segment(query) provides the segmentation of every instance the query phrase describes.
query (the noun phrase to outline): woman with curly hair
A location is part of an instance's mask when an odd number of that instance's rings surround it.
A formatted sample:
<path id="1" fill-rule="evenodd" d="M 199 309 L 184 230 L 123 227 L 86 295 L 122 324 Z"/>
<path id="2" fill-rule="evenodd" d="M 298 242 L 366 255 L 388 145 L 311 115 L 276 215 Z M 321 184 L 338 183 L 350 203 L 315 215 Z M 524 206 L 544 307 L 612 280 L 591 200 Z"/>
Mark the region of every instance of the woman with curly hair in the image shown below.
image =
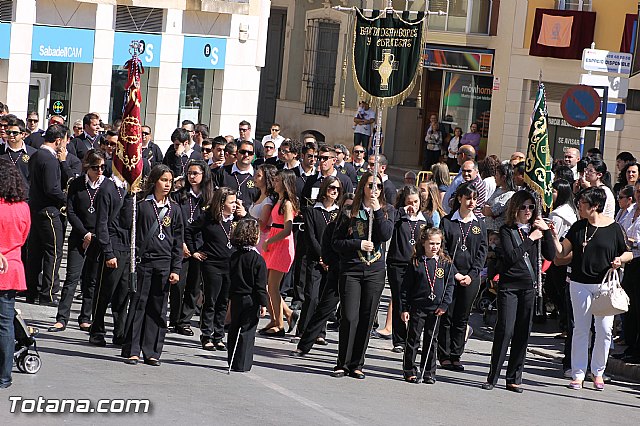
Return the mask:
<path id="1" fill-rule="evenodd" d="M 270 229 L 271 221 L 270 217 L 273 206 L 277 200 L 277 195 L 275 192 L 275 178 L 277 171 L 277 166 L 270 164 L 261 164 L 256 169 L 254 177 L 255 186 L 260 190 L 260 197 L 250 206 L 248 211 L 251 216 L 257 219 L 260 227 L 260 240 L 256 247 L 259 253 L 262 253 L 262 245 L 264 241 L 268 236 Z"/>
<path id="2" fill-rule="evenodd" d="M 26 192 L 23 178 L 17 168 L 7 160 L 0 159 L 0 252 L 2 260 L 0 270 L 0 388 L 6 388 L 11 386 L 12 380 L 11 374 L 13 363 L 13 355 L 15 347 L 14 332 L 14 313 L 16 291 L 26 291 L 26 284 L 24 268 L 21 258 L 21 247 L 25 244 L 29 231 L 31 223 L 29 207 L 26 202 Z"/>

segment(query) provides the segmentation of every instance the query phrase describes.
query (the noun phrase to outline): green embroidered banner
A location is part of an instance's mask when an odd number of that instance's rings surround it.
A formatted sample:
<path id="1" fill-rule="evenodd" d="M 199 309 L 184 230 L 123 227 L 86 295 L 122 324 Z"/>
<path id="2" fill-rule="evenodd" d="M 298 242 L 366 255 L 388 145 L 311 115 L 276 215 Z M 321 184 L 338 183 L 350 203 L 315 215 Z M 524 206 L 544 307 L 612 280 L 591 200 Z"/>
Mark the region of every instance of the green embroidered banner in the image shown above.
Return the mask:
<path id="1" fill-rule="evenodd" d="M 352 65 L 356 91 L 373 105 L 381 107 L 393 106 L 398 104 L 408 97 L 412 91 L 421 69 L 421 46 L 423 42 L 423 24 L 424 12 L 419 12 L 415 20 L 410 20 L 408 12 L 401 13 L 373 10 L 371 18 L 364 16 L 362 12 L 356 8 L 356 21 L 354 28 Z"/>
<path id="2" fill-rule="evenodd" d="M 551 207 L 552 203 L 551 153 L 549 148 L 547 124 L 547 113 L 545 91 L 544 85 L 540 82 L 537 94 L 529 134 L 526 160 L 525 161 L 525 174 L 524 179 L 526 184 L 537 193 L 540 195 L 543 208 L 547 210 Z"/>

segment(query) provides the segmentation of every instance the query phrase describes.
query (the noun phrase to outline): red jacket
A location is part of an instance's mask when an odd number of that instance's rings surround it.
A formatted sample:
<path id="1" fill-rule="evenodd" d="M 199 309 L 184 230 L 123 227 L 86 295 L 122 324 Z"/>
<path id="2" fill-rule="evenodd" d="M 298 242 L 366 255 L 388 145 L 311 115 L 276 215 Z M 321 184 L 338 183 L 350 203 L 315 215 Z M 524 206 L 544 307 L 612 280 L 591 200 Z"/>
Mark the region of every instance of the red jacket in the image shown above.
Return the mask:
<path id="1" fill-rule="evenodd" d="M 30 230 L 31 220 L 29 208 L 27 202 L 7 203 L 4 199 L 0 199 L 0 252 L 6 257 L 8 264 L 8 269 L 6 273 L 0 275 L 0 291 L 5 290 L 14 290 L 21 291 L 26 290 L 26 285 L 25 274 L 21 256 L 21 248 L 25 243 Z"/>

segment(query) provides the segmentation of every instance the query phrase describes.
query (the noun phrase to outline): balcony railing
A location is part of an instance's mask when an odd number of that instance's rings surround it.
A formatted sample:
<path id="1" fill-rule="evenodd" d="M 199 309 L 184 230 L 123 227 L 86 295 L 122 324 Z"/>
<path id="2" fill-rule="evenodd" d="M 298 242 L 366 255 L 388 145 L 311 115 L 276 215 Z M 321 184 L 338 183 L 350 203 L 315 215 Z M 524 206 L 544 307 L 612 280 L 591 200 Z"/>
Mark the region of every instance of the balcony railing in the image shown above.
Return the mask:
<path id="1" fill-rule="evenodd" d="M 430 16 L 428 21 L 430 30 L 436 30 L 465 33 L 470 34 L 489 34 L 493 4 L 493 0 L 430 0 L 428 6 L 430 11 L 443 11 L 448 13 L 444 16 Z"/>

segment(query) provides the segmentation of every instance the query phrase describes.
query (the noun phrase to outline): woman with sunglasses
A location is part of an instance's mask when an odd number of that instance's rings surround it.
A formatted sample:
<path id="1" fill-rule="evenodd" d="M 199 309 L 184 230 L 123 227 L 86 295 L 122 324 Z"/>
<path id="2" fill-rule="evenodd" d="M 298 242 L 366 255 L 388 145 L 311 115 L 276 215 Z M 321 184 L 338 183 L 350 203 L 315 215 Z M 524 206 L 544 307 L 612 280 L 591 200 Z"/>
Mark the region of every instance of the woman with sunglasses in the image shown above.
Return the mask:
<path id="1" fill-rule="evenodd" d="M 478 191 L 473 182 L 463 182 L 457 189 L 451 203 L 451 213 L 443 218 L 440 224 L 445 236 L 445 251 L 451 257 L 458 272 L 454 276 L 456 285 L 454 291 L 453 301 L 446 314 L 442 316 L 438 339 L 438 358 L 442 368 L 457 371 L 464 371 L 464 367 L 460 361 L 466 342 L 468 320 L 472 306 L 480 286 L 480 273 L 484 266 L 488 248 L 486 227 L 483 220 L 477 218 L 473 212 L 477 205 Z"/>
<path id="2" fill-rule="evenodd" d="M 506 220 L 499 233 L 504 254 L 502 260 L 497 298 L 498 315 L 494 334 L 490 370 L 486 381 L 481 387 L 486 390 L 491 390 L 496 385 L 509 348 L 510 352 L 506 376 L 506 389 L 518 393 L 522 392 L 521 383 L 532 320 L 538 275 L 536 271 L 538 263 L 538 244 L 541 244 L 541 252 L 544 259 L 551 260 L 555 257 L 555 249 L 553 237 L 549 227 L 538 214 L 533 196 L 528 191 L 520 190 L 511 197 L 505 214 Z"/>
<path id="3" fill-rule="evenodd" d="M 329 266 L 322 257 L 322 238 L 328 225 L 337 218 L 339 211 L 338 203 L 342 194 L 342 185 L 338 178 L 331 176 L 323 180 L 316 203 L 313 207 L 308 207 L 303 210 L 304 224 L 304 233 L 306 252 L 306 270 L 304 292 L 304 300 L 296 333 L 298 337 L 302 335 L 315 311 L 326 283 L 327 273 Z M 325 343 L 323 333 L 317 337 L 320 344 Z"/>
<path id="4" fill-rule="evenodd" d="M 203 303 L 200 322 L 202 348 L 207 351 L 226 350 L 223 340 L 225 335 L 224 324 L 227 312 L 228 294 L 230 284 L 229 279 L 229 259 L 233 251 L 231 235 L 237 220 L 247 215 L 243 205 L 237 197 L 235 190 L 227 187 L 222 187 L 214 192 L 206 212 L 202 214 L 189 225 L 185 233 L 185 239 L 187 247 L 192 257 L 201 263 L 201 267 L 203 283 Z"/>
<path id="5" fill-rule="evenodd" d="M 337 363 L 332 374 L 335 378 L 347 375 L 359 379 L 364 379 L 365 375 L 362 370 L 365 362 L 365 354 L 380 298 L 385 282 L 385 251 L 381 244 L 392 237 L 394 209 L 385 203 L 381 176 L 375 178 L 372 172 L 366 172 L 362 177 L 356 190 L 350 217 L 343 214 L 339 217 L 333 236 L 333 244 L 340 257 L 340 276 L 339 287 L 341 306 L 341 318 L 339 332 L 339 347 Z M 371 241 L 367 240 L 370 220 L 374 221 Z"/>
<path id="6" fill-rule="evenodd" d="M 169 319 L 169 324 L 176 333 L 192 337 L 195 333 L 191 330 L 190 323 L 196 309 L 196 301 L 200 292 L 201 273 L 200 269 L 201 263 L 192 257 L 186 243 L 183 242 L 183 255 L 181 272 L 179 282 L 170 288 L 170 303 L 171 309 Z M 180 207 L 182 215 L 184 230 L 201 215 L 204 207 L 210 204 L 213 194 L 213 187 L 210 169 L 204 160 L 190 160 L 186 167 L 186 177 L 184 185 L 181 189 L 173 193 L 172 197 Z M 202 246 L 202 235 L 197 235 L 198 246 Z"/>
<path id="7" fill-rule="evenodd" d="M 61 293 L 61 297 L 56 318 L 56 323 L 47 330 L 53 332 L 64 331 L 68 323 L 72 304 L 76 288 L 79 280 L 81 281 L 82 305 L 78 319 L 80 328 L 84 331 L 88 331 L 91 324 L 91 316 L 93 296 L 96 283 L 99 263 L 97 259 L 100 253 L 99 245 L 95 237 L 96 219 L 96 197 L 104 180 L 105 162 L 104 154 L 98 150 L 89 150 L 83 160 L 83 168 L 84 174 L 73 180 L 69 185 L 67 195 L 67 218 L 72 227 L 68 242 L 67 267 L 67 274 Z"/>

